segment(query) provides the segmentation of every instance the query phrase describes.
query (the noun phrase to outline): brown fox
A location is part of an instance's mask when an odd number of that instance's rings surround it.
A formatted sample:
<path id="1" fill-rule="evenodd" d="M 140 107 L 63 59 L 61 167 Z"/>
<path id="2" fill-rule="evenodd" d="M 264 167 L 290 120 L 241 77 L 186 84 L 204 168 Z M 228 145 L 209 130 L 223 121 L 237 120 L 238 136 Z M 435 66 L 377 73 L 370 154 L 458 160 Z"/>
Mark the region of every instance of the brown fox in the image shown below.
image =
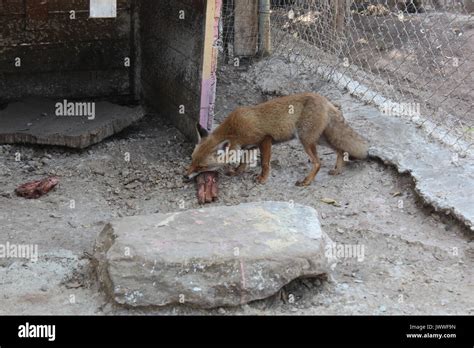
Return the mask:
<path id="1" fill-rule="evenodd" d="M 317 174 L 321 166 L 316 147 L 318 141 L 324 141 L 337 151 L 337 157 L 335 168 L 329 172 L 332 176 L 341 173 L 347 155 L 357 159 L 365 159 L 368 154 L 368 142 L 351 128 L 345 121 L 341 111 L 326 98 L 316 93 L 303 93 L 277 98 L 255 106 L 237 108 L 210 134 L 198 125 L 199 141 L 192 155 L 192 163 L 187 169 L 185 177 L 189 179 L 202 172 L 216 170 L 226 164 L 219 155 L 222 151 L 247 149 L 259 147 L 261 155 L 261 173 L 256 178 L 259 183 L 265 183 L 268 178 L 270 170 L 271 147 L 273 143 L 285 142 L 298 137 L 312 163 L 312 168 L 310 172 L 303 180 L 297 181 L 296 186 L 309 186 Z M 240 174 L 246 169 L 247 163 L 241 162 L 236 169 L 231 170 L 230 174 Z"/>

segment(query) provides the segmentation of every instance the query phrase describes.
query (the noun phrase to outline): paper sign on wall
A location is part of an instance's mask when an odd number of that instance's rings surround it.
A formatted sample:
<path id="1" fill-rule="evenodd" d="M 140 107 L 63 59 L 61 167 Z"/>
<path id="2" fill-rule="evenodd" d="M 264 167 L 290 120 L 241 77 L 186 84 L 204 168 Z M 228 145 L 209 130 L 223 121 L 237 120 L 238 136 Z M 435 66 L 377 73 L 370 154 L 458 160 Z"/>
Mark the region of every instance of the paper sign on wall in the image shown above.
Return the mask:
<path id="1" fill-rule="evenodd" d="M 115 18 L 117 15 L 117 0 L 90 0 L 90 18 Z"/>

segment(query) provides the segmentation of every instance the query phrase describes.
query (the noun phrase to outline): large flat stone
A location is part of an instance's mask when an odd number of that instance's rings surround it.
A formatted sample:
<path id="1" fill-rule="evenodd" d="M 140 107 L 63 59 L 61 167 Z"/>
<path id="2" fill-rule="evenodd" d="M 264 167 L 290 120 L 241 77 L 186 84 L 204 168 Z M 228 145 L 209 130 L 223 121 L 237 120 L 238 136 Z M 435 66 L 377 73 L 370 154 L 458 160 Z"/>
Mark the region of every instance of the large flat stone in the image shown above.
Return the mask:
<path id="1" fill-rule="evenodd" d="M 144 112 L 141 107 L 127 107 L 103 101 L 95 103 L 95 119 L 90 119 L 86 116 L 56 116 L 56 103 L 64 101 L 60 99 L 56 100 L 41 98 L 30 98 L 23 101 L 9 104 L 6 108 L 0 111 L 0 144 L 24 143 L 63 146 L 75 148 L 85 148 L 99 142 L 108 137 L 119 132 L 144 116 Z"/>
<path id="2" fill-rule="evenodd" d="M 296 278 L 316 276 L 328 273 L 333 261 L 325 256 L 325 248 L 333 243 L 322 230 L 315 210 L 311 207 L 281 202 L 257 202 L 228 207 L 215 207 L 172 213 L 120 218 L 107 224 L 99 236 L 96 244 L 94 262 L 99 279 L 108 295 L 118 303 L 130 306 L 160 306 L 178 303 L 204 308 L 237 305 L 270 296 Z"/>

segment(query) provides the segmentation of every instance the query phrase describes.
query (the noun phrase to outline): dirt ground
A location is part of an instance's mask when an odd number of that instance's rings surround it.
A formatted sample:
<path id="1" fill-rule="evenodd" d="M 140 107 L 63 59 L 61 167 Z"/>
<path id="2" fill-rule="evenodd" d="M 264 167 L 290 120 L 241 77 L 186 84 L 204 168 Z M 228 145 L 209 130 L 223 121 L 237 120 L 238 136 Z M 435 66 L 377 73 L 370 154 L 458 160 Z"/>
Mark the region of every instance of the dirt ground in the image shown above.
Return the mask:
<path id="1" fill-rule="evenodd" d="M 235 308 L 223 308 L 207 311 L 178 306 L 159 309 L 133 310 L 118 307 L 110 303 L 99 290 L 91 274 L 88 260 L 96 237 L 107 221 L 115 217 L 173 211 L 198 207 L 194 185 L 182 181 L 183 167 L 188 164 L 193 147 L 181 134 L 158 117 L 151 115 L 125 131 L 85 151 L 73 151 L 61 148 L 0 145 L 0 243 L 38 244 L 40 259 L 35 263 L 26 260 L 0 259 L 0 314 L 241 314 L 474 314 L 474 243 L 471 235 L 456 221 L 436 213 L 419 201 L 410 176 L 401 176 L 393 169 L 376 160 L 352 162 L 341 176 L 333 177 L 326 172 L 334 165 L 335 153 L 327 147 L 320 150 L 323 166 L 315 182 L 309 187 L 301 188 L 294 185 L 309 169 L 308 159 L 296 141 L 274 146 L 271 177 L 266 185 L 259 185 L 253 180 L 258 168 L 252 168 L 241 177 L 220 176 L 220 199 L 214 204 L 227 205 L 263 200 L 291 201 L 312 206 L 319 212 L 323 229 L 336 243 L 365 245 L 365 259 L 360 262 L 354 258 L 342 259 L 328 279 L 302 280 L 288 285 L 279 295 Z M 219 71 L 218 101 L 216 106 L 217 122 L 238 105 L 252 104 L 268 99 L 247 79 L 242 77 L 240 70 L 224 64 Z M 60 179 L 60 186 L 39 200 L 28 200 L 14 196 L 13 190 L 20 184 L 47 175 L 57 175 Z M 334 88 L 322 81 L 315 80 L 321 91 L 335 101 L 343 95 Z M 337 205 L 323 203 L 323 197 L 337 200 Z M 15 161 L 15 153 L 21 153 L 21 161 Z"/>

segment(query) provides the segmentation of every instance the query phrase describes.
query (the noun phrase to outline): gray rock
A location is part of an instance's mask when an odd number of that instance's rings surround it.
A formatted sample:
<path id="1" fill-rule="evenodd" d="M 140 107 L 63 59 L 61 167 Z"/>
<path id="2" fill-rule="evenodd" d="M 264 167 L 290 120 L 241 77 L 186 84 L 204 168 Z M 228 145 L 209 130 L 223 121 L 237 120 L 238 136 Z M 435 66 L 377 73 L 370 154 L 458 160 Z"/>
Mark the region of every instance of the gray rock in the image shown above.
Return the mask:
<path id="1" fill-rule="evenodd" d="M 313 208 L 297 204 L 293 205 L 282 202 L 257 202 L 228 207 L 220 206 L 173 213 L 120 218 L 107 224 L 96 241 L 93 263 L 100 282 L 107 294 L 117 303 L 135 307 L 164 305 L 182 303 L 195 307 L 208 308 L 237 305 L 268 297 L 296 278 L 315 276 L 328 273 L 334 260 L 325 257 L 325 247 L 333 243 L 321 229 L 316 212 Z"/>

